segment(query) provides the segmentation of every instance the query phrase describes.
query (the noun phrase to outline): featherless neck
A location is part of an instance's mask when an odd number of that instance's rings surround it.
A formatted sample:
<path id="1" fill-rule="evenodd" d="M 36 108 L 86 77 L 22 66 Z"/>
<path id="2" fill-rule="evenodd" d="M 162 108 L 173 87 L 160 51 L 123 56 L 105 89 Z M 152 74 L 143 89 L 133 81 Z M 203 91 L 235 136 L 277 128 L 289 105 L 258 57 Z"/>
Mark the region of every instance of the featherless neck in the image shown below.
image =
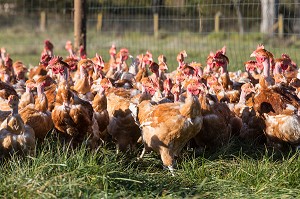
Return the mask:
<path id="1" fill-rule="evenodd" d="M 239 104 L 240 103 L 241 104 L 245 104 L 246 102 L 246 92 L 242 90 L 240 96 Z"/>
<path id="2" fill-rule="evenodd" d="M 37 86 L 37 93 L 39 97 L 44 93 L 44 86 L 40 84 Z"/>
<path id="3" fill-rule="evenodd" d="M 99 68 L 96 66 L 92 67 L 94 68 L 94 73 L 97 74 L 98 74 Z"/>
<path id="4" fill-rule="evenodd" d="M 46 112 L 48 108 L 48 103 L 46 95 L 43 92 L 40 96 L 39 94 L 38 97 L 35 102 L 35 109 L 42 112 Z"/>
<path id="5" fill-rule="evenodd" d="M 66 67 L 64 67 L 64 70 L 63 77 L 66 82 L 68 82 L 69 74 L 68 68 Z"/>
<path id="6" fill-rule="evenodd" d="M 279 63 L 276 63 L 275 66 L 273 74 L 275 75 L 276 74 L 280 74 L 281 72 L 281 67 Z"/>
<path id="7" fill-rule="evenodd" d="M 182 69 L 180 68 L 184 65 L 184 61 L 178 61 L 178 69 Z"/>
<path id="8" fill-rule="evenodd" d="M 81 79 L 85 77 L 86 77 L 86 71 L 83 66 L 80 66 L 80 77 Z"/>
<path id="9" fill-rule="evenodd" d="M 143 61 L 140 63 L 140 67 L 143 69 L 146 67 L 146 63 Z"/>
<path id="10" fill-rule="evenodd" d="M 29 86 L 26 86 L 26 93 L 30 93 L 31 90 Z"/>
<path id="11" fill-rule="evenodd" d="M 10 76 L 8 74 L 4 74 L 4 82 L 8 84 L 10 84 Z"/>
<path id="12" fill-rule="evenodd" d="M 117 67 L 117 71 L 121 71 L 122 70 L 122 66 L 123 62 L 122 60 L 120 63 L 118 63 Z"/>
<path id="13" fill-rule="evenodd" d="M 71 56 L 75 56 L 75 55 L 72 49 L 70 47 L 68 50 L 69 52 L 70 57 Z"/>
<path id="14" fill-rule="evenodd" d="M 164 73 L 164 71 L 162 70 L 158 70 L 158 74 L 159 78 L 163 78 L 162 77 Z"/>
<path id="15" fill-rule="evenodd" d="M 18 106 L 17 105 L 13 107 L 12 110 L 12 116 L 18 115 Z"/>
<path id="16" fill-rule="evenodd" d="M 264 68 L 263 73 L 265 77 L 270 77 L 270 59 L 268 58 L 266 58 L 262 64 L 263 64 Z"/>
<path id="17" fill-rule="evenodd" d="M 146 88 L 143 86 L 142 87 L 142 94 L 147 92 Z"/>
<path id="18" fill-rule="evenodd" d="M 179 93 L 174 93 L 174 102 L 178 102 L 179 100 Z"/>
<path id="19" fill-rule="evenodd" d="M 228 67 L 226 62 L 223 66 L 222 64 L 221 70 L 221 74 L 227 73 L 227 69 Z"/>
<path id="20" fill-rule="evenodd" d="M 159 71 L 156 71 L 154 72 L 155 76 L 156 79 L 160 78 L 160 76 Z"/>

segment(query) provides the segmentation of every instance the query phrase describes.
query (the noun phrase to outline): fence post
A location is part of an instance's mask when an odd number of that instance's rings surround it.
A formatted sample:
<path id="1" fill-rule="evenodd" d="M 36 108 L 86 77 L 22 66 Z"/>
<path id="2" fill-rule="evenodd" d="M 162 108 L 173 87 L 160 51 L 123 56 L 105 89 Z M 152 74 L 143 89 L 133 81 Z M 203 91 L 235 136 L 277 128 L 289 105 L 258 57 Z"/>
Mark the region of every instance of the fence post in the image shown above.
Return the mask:
<path id="1" fill-rule="evenodd" d="M 203 29 L 202 23 L 201 10 L 200 4 L 198 4 L 197 7 L 199 15 L 199 33 L 201 33 Z"/>
<path id="2" fill-rule="evenodd" d="M 96 28 L 97 32 L 102 30 L 102 24 L 103 16 L 102 12 L 100 13 L 98 13 L 97 20 L 97 24 Z"/>
<path id="3" fill-rule="evenodd" d="M 86 0 L 74 0 L 74 47 L 76 51 L 79 49 L 80 45 L 83 45 L 85 52 L 86 50 Z"/>
<path id="4" fill-rule="evenodd" d="M 284 28 L 283 21 L 283 15 L 281 14 L 279 14 L 278 19 L 278 32 L 279 38 L 283 38 L 284 34 L 283 28 L 284 30 L 283 26 Z"/>
<path id="5" fill-rule="evenodd" d="M 154 37 L 157 38 L 158 38 L 159 34 L 158 29 L 159 31 L 159 17 L 158 13 L 154 13 L 153 17 L 154 23 Z"/>
<path id="6" fill-rule="evenodd" d="M 46 12 L 45 11 L 41 11 L 40 16 L 40 31 L 44 32 L 46 29 Z"/>
<path id="7" fill-rule="evenodd" d="M 219 10 L 215 15 L 215 32 L 218 33 L 219 32 L 220 22 L 220 17 L 221 13 Z"/>

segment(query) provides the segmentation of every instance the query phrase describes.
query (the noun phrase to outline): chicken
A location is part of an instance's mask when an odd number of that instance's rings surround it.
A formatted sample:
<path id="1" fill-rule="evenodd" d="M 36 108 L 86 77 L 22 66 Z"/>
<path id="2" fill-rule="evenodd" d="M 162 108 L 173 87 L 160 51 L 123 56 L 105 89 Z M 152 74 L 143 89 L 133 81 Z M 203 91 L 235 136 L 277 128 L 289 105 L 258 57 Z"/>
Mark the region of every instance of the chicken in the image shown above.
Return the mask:
<path id="1" fill-rule="evenodd" d="M 123 48 L 117 53 L 116 58 L 116 62 L 114 67 L 116 67 L 116 71 L 113 71 L 113 75 L 106 74 L 107 76 L 107 77 L 111 78 L 115 81 L 120 80 L 123 75 L 123 74 L 128 72 L 129 70 L 129 69 L 125 61 L 127 60 L 129 56 L 129 52 L 128 49 L 124 48 Z"/>
<path id="2" fill-rule="evenodd" d="M 241 119 L 242 117 L 242 126 L 240 130 L 239 138 L 244 141 L 248 143 L 254 144 L 258 144 L 265 143 L 266 139 L 264 132 L 266 127 L 265 124 L 263 117 L 258 114 L 252 107 L 245 107 L 242 112 Z"/>
<path id="3" fill-rule="evenodd" d="M 153 106 L 149 101 L 143 101 L 138 106 L 138 119 L 142 133 L 142 138 L 144 145 L 144 149 L 140 157 L 141 159 L 145 152 L 151 149 L 160 154 L 164 166 L 168 167 L 173 176 L 174 174 L 173 169 L 174 161 L 174 157 L 179 155 L 180 152 L 187 142 L 192 138 L 202 129 L 203 119 L 201 112 L 201 108 L 198 99 L 195 95 L 198 91 L 198 86 L 196 85 L 190 84 L 187 89 L 188 94 L 184 104 L 178 102 L 174 103 L 166 103 Z"/>
<path id="4" fill-rule="evenodd" d="M 144 55 L 138 55 L 139 64 L 138 67 L 138 71 L 135 77 L 136 82 L 140 82 L 143 78 L 148 77 L 148 72 L 146 66 L 146 59 L 144 59 Z"/>
<path id="5" fill-rule="evenodd" d="M 8 99 L 9 96 L 12 95 L 18 96 L 17 92 L 15 90 L 10 84 L 0 81 L 0 98 L 4 99 Z"/>
<path id="6" fill-rule="evenodd" d="M 47 71 L 45 66 L 41 64 L 37 65 L 39 66 L 33 67 L 29 70 L 28 78 L 31 79 L 37 80 L 40 76 L 44 76 L 47 75 Z"/>
<path id="7" fill-rule="evenodd" d="M 73 50 L 73 46 L 71 41 L 69 40 L 68 40 L 65 45 L 65 49 L 68 51 L 69 55 L 69 57 L 73 57 L 76 56 L 74 51 Z"/>
<path id="8" fill-rule="evenodd" d="M 109 133 L 112 137 L 112 138 L 116 143 L 118 153 L 120 151 L 125 152 L 129 146 L 132 151 L 135 147 L 140 136 L 140 130 L 135 121 L 133 117 L 129 108 L 131 102 L 131 98 L 136 94 L 130 90 L 122 88 L 109 88 L 107 91 L 107 108 L 109 115 L 110 121 L 109 119 L 109 124 L 107 128 Z"/>
<path id="9" fill-rule="evenodd" d="M 259 83 L 260 74 L 259 73 L 257 69 L 258 68 L 257 65 L 257 61 L 251 60 L 244 63 L 245 64 L 245 68 L 248 74 L 248 77 L 251 83 L 255 85 L 255 84 Z"/>
<path id="10" fill-rule="evenodd" d="M 131 59 L 131 63 L 129 67 L 129 71 L 127 71 L 135 76 L 137 75 L 139 68 L 138 69 L 139 64 L 139 60 L 138 55 L 135 59 L 132 55 L 129 55 L 130 59 Z"/>
<path id="11" fill-rule="evenodd" d="M 116 60 L 116 52 L 117 54 L 116 49 L 116 47 L 113 43 L 109 51 L 110 57 L 110 58 L 109 62 L 105 63 L 104 65 L 103 72 L 106 74 L 109 70 L 111 66 L 115 64 Z"/>
<path id="12" fill-rule="evenodd" d="M 299 106 L 300 100 L 295 93 L 291 88 L 280 84 L 278 85 L 265 88 L 260 88 L 253 98 L 254 100 L 254 109 L 260 114 L 272 112 L 275 114 L 279 114 L 283 112 L 283 111 L 291 106 L 296 108 L 296 110 Z"/>
<path id="13" fill-rule="evenodd" d="M 253 107 L 253 96 L 255 93 L 256 92 L 254 87 L 252 83 L 245 83 L 241 88 L 241 90 L 240 99 L 238 103 L 234 105 L 233 112 L 239 117 L 241 117 L 244 109 L 245 108 L 249 107 Z"/>
<path id="14" fill-rule="evenodd" d="M 290 56 L 286 54 L 282 54 L 280 58 L 274 60 L 273 74 L 276 82 L 276 76 L 283 76 L 288 84 L 292 79 L 297 77 L 298 72 L 296 63 L 291 60 Z"/>
<path id="15" fill-rule="evenodd" d="M 265 49 L 263 45 L 259 45 L 255 51 L 249 56 L 251 57 L 255 57 L 258 64 L 261 64 L 263 67 L 263 74 L 260 78 L 259 83 L 262 88 L 267 88 L 265 87 L 271 86 L 275 84 L 274 78 L 271 76 L 270 71 L 271 66 L 274 59 L 273 54 Z"/>
<path id="16" fill-rule="evenodd" d="M 203 112 L 203 126 L 201 130 L 194 138 L 194 140 L 199 150 L 203 151 L 205 149 L 212 150 L 216 150 L 220 147 L 228 144 L 230 138 L 232 134 L 232 128 L 230 122 L 233 116 L 227 105 L 223 103 L 216 102 L 212 104 L 209 104 L 208 94 L 202 91 L 199 96 L 199 100 L 204 109 Z"/>
<path id="17" fill-rule="evenodd" d="M 25 84 L 26 86 L 26 92 L 24 92 L 21 96 L 19 104 L 19 108 L 21 109 L 25 107 L 29 104 L 33 104 L 34 103 L 34 99 L 33 94 L 31 91 L 35 86 L 35 81 L 33 80 L 27 80 Z"/>
<path id="18" fill-rule="evenodd" d="M 42 54 L 47 54 L 51 57 L 55 56 L 54 55 L 54 51 L 53 53 L 54 47 L 54 46 L 49 39 L 46 39 L 44 42 L 44 48 Z"/>
<path id="19" fill-rule="evenodd" d="M 273 63 L 274 59 L 272 54 L 264 48 L 261 44 L 251 55 L 252 57 L 256 57 L 257 62 L 261 62 L 263 66 L 263 74 L 260 78 L 259 83 L 260 87 L 254 97 L 254 109 L 260 114 L 272 112 L 276 114 L 279 114 L 287 108 L 289 107 L 289 105 L 293 106 L 297 109 L 299 105 L 299 99 L 296 95 L 294 91 L 284 83 L 279 83 L 275 85 L 275 79 L 271 76 L 270 71 L 271 63 Z M 277 73 L 281 69 L 277 68 Z M 276 67 L 281 67 L 277 65 L 276 63 Z"/>
<path id="20" fill-rule="evenodd" d="M 105 75 L 103 71 L 104 66 L 105 64 L 103 58 L 97 54 L 96 55 L 92 60 L 94 64 L 93 65 L 94 70 L 93 73 L 92 77 L 93 81 L 97 80 L 98 78 L 102 79 Z"/>
<path id="21" fill-rule="evenodd" d="M 81 56 L 76 54 L 73 49 L 73 46 L 71 41 L 67 41 L 65 45 L 65 49 L 68 51 L 69 55 L 67 57 L 64 61 L 65 62 L 69 65 L 69 71 L 71 78 L 72 76 L 73 81 L 75 81 L 80 78 L 80 72 L 77 67 L 78 63 L 82 58 Z"/>
<path id="22" fill-rule="evenodd" d="M 47 78 L 47 76 L 43 76 L 38 79 L 36 83 L 37 91 L 37 96 L 35 99 L 35 105 L 31 104 L 20 110 L 20 115 L 26 125 L 28 125 L 34 129 L 36 139 L 40 142 L 43 141 L 49 131 L 53 129 L 54 125 L 51 117 L 51 113 L 48 109 L 48 103 L 47 98 L 44 92 L 44 88 L 47 84 L 48 83 Z"/>
<path id="23" fill-rule="evenodd" d="M 88 70 L 94 69 L 93 68 L 93 64 L 92 60 L 88 59 L 83 59 L 78 62 L 78 68 L 80 71 L 80 77 L 75 83 L 73 88 L 76 92 L 77 90 L 78 95 L 80 98 L 88 101 L 92 101 L 94 97 L 92 93 L 91 92 L 91 85 L 89 79 Z"/>
<path id="24" fill-rule="evenodd" d="M 212 61 L 214 65 L 214 67 L 220 68 L 220 76 L 218 81 L 220 82 L 222 86 L 225 90 L 226 92 L 229 88 L 230 91 L 232 89 L 233 83 L 230 79 L 229 74 L 227 69 L 229 62 L 229 60 L 227 56 L 222 53 L 224 52 L 218 52 L 213 56 L 213 60 Z"/>
<path id="25" fill-rule="evenodd" d="M 96 121 L 96 124 L 93 125 L 94 130 L 94 134 L 99 134 L 99 139 L 101 139 L 103 141 L 109 141 L 109 135 L 107 131 L 107 127 L 109 123 L 109 117 L 107 109 L 107 99 L 106 97 L 104 88 L 101 86 L 100 85 L 100 89 L 95 96 L 93 101 L 92 104 L 94 111 L 93 118 L 95 124 Z"/>
<path id="26" fill-rule="evenodd" d="M 182 51 L 181 50 L 177 56 L 178 68 L 176 69 L 181 69 L 181 68 L 185 63 L 185 61 L 184 61 L 187 56 L 187 54 L 185 50 Z"/>
<path id="27" fill-rule="evenodd" d="M 151 64 L 149 66 L 150 71 L 153 73 L 151 76 L 149 76 L 152 80 L 156 88 L 157 86 L 158 88 L 162 93 L 163 89 L 163 82 L 167 79 L 163 72 L 165 68 L 161 69 L 160 70 L 160 66 L 155 62 L 151 62 Z"/>
<path id="28" fill-rule="evenodd" d="M 55 73 L 60 74 L 60 80 L 57 92 L 55 106 L 52 112 L 52 118 L 55 128 L 62 139 L 64 141 L 70 142 L 72 146 L 76 147 L 77 146 L 87 140 L 87 145 L 92 149 L 97 147 L 99 140 L 93 135 L 93 131 L 92 127 L 93 123 L 92 119 L 93 117 L 93 109 L 92 105 L 88 102 L 81 99 L 70 89 L 68 82 L 68 68 L 66 63 L 62 61 L 62 57 L 54 57 L 50 62 L 50 66 Z"/>
<path id="29" fill-rule="evenodd" d="M 35 155 L 35 136 L 34 131 L 29 125 L 25 125 L 18 112 L 18 104 L 19 100 L 17 96 L 12 95 L 8 97 L 8 102 L 12 110 L 12 114 L 8 117 L 3 122 L 0 127 L 0 153 L 2 158 L 7 157 L 16 153 L 23 155 L 31 155 L 31 156 Z"/>
<path id="30" fill-rule="evenodd" d="M 9 83 L 14 80 L 13 67 L 13 61 L 10 57 L 10 56 L 3 47 L 2 49 L 1 47 L 1 61 L 0 66 L 1 70 L 0 77 L 1 81 L 8 83 Z"/>
<path id="31" fill-rule="evenodd" d="M 9 110 L 0 110 L 0 126 L 4 120 L 11 114 L 11 111 Z"/>
<path id="32" fill-rule="evenodd" d="M 24 62 L 18 61 L 17 61 L 13 63 L 13 69 L 15 77 L 14 79 L 17 81 L 21 81 L 25 82 L 27 80 L 26 78 L 26 74 L 28 70 L 26 66 L 22 63 Z"/>
<path id="33" fill-rule="evenodd" d="M 45 86 L 45 90 L 44 92 L 47 98 L 48 104 L 48 110 L 51 111 L 52 111 L 55 105 L 55 100 L 57 92 L 57 90 L 56 92 L 57 86 L 56 84 L 53 79 L 53 83 L 46 87 Z"/>
<path id="34" fill-rule="evenodd" d="M 260 90 L 254 97 L 254 109 L 257 113 L 265 122 L 264 131 L 267 138 L 268 144 L 277 148 L 281 149 L 283 143 L 288 143 L 297 146 L 298 144 L 297 132 L 299 131 L 298 111 L 300 107 L 300 100 L 293 90 L 289 87 L 280 84 Z"/>
<path id="35" fill-rule="evenodd" d="M 221 54 L 225 55 L 226 53 L 226 46 L 222 46 L 224 47 L 221 49 L 216 51 L 216 53 L 214 53 L 211 51 L 206 60 L 207 65 L 204 70 L 205 75 L 206 74 L 210 74 L 212 72 L 216 72 L 217 69 L 218 71 L 218 67 L 214 67 L 213 58 L 215 55 L 216 54 L 220 53 Z"/>
<path id="36" fill-rule="evenodd" d="M 294 147 L 299 148 L 300 146 L 300 120 L 299 109 L 297 110 L 284 111 L 283 113 L 275 115 L 264 114 L 265 120 L 266 129 L 265 130 L 265 134 L 267 138 L 268 145 L 272 146 L 278 149 L 282 149 L 283 148 L 285 144 L 289 144 L 293 146 Z"/>

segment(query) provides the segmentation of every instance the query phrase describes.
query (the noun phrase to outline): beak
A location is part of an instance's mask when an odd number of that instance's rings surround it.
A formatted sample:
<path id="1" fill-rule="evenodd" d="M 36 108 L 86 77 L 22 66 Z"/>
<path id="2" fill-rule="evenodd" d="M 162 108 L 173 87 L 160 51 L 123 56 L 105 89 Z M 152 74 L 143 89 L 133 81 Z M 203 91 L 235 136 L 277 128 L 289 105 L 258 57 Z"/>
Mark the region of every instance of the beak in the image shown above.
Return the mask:
<path id="1" fill-rule="evenodd" d="M 46 66 L 46 70 L 48 70 L 52 69 L 52 66 L 48 66 L 50 65 Z"/>
<path id="2" fill-rule="evenodd" d="M 255 51 L 249 56 L 252 57 L 256 57 L 256 52 Z"/>
<path id="3" fill-rule="evenodd" d="M 67 102 L 63 102 L 63 106 L 68 107 L 71 105 Z"/>

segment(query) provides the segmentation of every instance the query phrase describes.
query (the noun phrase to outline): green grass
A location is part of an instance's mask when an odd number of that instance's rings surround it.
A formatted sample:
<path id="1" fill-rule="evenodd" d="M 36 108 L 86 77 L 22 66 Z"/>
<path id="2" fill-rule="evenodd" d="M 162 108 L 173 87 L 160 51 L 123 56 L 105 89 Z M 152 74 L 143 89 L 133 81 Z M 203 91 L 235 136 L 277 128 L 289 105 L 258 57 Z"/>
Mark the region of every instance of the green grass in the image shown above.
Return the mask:
<path id="1" fill-rule="evenodd" d="M 300 44 L 297 38 L 292 37 L 281 40 L 277 38 L 267 38 L 257 33 L 251 33 L 241 36 L 233 32 L 224 33 L 226 32 L 204 34 L 184 32 L 178 33 L 167 33 L 162 30 L 158 39 L 154 38 L 151 33 L 125 32 L 126 33 L 110 32 L 96 32 L 94 27 L 88 27 L 87 38 L 87 47 L 88 57 L 92 57 L 97 53 L 101 55 L 106 62 L 109 58 L 108 51 L 112 43 L 116 44 L 117 48 L 127 47 L 132 55 L 144 53 L 148 50 L 153 54 L 155 60 L 160 54 L 164 54 L 167 58 L 168 68 L 173 71 L 177 66 L 176 57 L 181 50 L 186 50 L 188 55 L 187 62 L 196 61 L 205 65 L 207 57 L 210 51 L 214 52 L 226 45 L 227 47 L 227 56 L 230 58 L 229 71 L 235 71 L 239 69 L 244 70 L 243 63 L 249 60 L 251 54 L 258 44 L 263 43 L 268 50 L 274 53 L 275 57 L 279 57 L 283 53 L 288 53 L 294 61 L 299 62 L 300 58 L 297 53 L 300 49 Z M 44 39 L 50 39 L 55 47 L 55 54 L 65 57 L 67 53 L 64 48 L 66 40 L 73 40 L 73 33 L 70 29 L 58 26 L 53 27 L 52 29 L 45 32 L 41 32 L 33 28 L 29 29 L 21 25 L 8 28 L 2 30 L 0 36 L 0 47 L 6 47 L 13 60 L 21 60 L 28 66 L 37 65 L 43 46 Z"/>
<path id="2" fill-rule="evenodd" d="M 181 158 L 177 161 L 176 174 L 173 178 L 168 171 L 163 169 L 158 155 L 154 153 L 147 154 L 143 160 L 137 161 L 137 152 L 130 154 L 116 154 L 113 146 L 105 146 L 96 151 L 90 151 L 83 147 L 76 149 L 71 149 L 48 138 L 43 145 L 38 148 L 36 157 L 28 157 L 21 159 L 15 156 L 10 160 L 3 161 L 0 168 L 0 193 L 3 198 L 102 198 L 155 198 L 159 197 L 168 198 L 248 198 L 293 198 L 300 195 L 300 159 L 299 152 L 282 153 L 269 151 L 262 147 L 256 148 L 240 144 L 237 140 L 233 140 L 229 146 L 214 153 L 207 152 L 197 156 L 193 152 L 184 150 Z"/>

